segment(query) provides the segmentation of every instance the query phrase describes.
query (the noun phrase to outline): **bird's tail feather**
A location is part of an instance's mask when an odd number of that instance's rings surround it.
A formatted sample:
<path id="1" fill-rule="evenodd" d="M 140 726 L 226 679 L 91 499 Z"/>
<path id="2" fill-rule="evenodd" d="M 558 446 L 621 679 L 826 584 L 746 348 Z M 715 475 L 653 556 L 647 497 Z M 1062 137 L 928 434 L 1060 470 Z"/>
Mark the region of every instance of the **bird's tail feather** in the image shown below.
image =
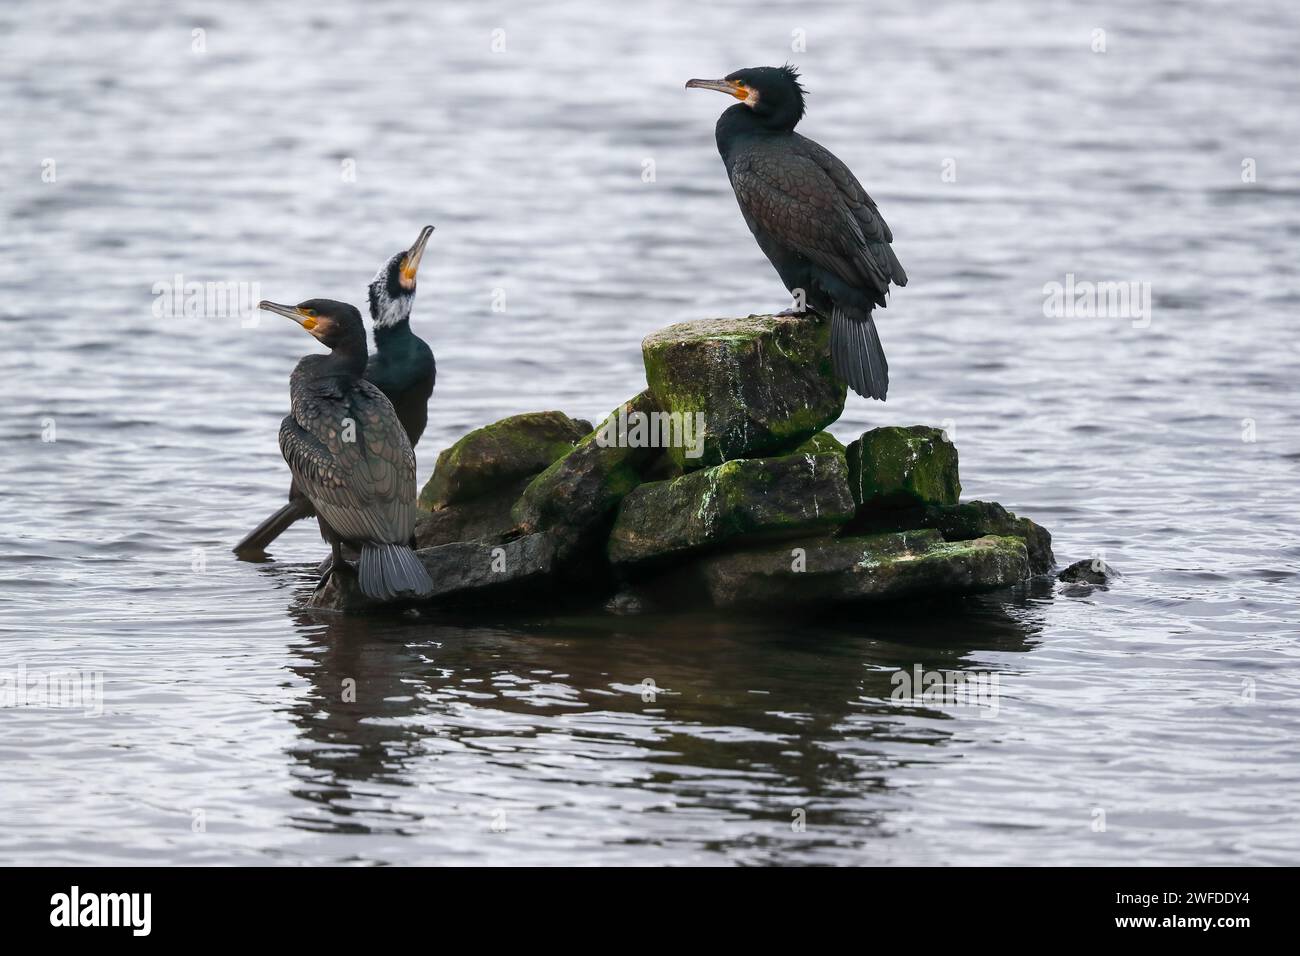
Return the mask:
<path id="1" fill-rule="evenodd" d="M 837 306 L 833 311 L 831 335 L 831 352 L 835 371 L 859 395 L 885 401 L 888 385 L 888 364 L 872 316 L 868 314 L 862 318 L 853 317 Z"/>
<path id="2" fill-rule="evenodd" d="M 359 563 L 358 580 L 361 590 L 366 596 L 379 600 L 391 600 L 401 597 L 424 597 L 432 592 L 433 584 L 422 562 L 409 546 L 402 544 L 367 544 L 362 547 Z"/>
<path id="3" fill-rule="evenodd" d="M 297 521 L 312 516 L 315 512 L 309 499 L 303 497 L 293 499 L 261 523 L 234 547 L 233 551 L 239 555 L 261 553 L 286 530 Z"/>

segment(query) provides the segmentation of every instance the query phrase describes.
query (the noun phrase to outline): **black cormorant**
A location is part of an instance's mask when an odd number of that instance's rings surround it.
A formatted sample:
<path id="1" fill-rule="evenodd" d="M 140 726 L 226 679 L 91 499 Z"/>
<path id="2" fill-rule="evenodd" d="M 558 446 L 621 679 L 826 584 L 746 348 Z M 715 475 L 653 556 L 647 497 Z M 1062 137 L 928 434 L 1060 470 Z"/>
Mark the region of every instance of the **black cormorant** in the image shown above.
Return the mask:
<path id="1" fill-rule="evenodd" d="M 820 145 L 793 131 L 805 111 L 804 92 L 793 67 L 742 69 L 720 80 L 691 79 L 685 86 L 723 91 L 741 101 L 724 111 L 716 126 L 716 141 L 746 223 L 788 289 L 797 296 L 802 289 L 806 307 L 832 319 L 832 358 L 837 374 L 862 396 L 885 400 L 888 383 L 888 367 L 872 316 L 873 307 L 885 307 L 889 284 L 906 285 L 907 276 L 891 247 L 892 235 L 875 204 L 845 164 Z"/>
<path id="2" fill-rule="evenodd" d="M 329 355 L 310 354 L 299 361 L 290 378 L 291 413 L 282 421 L 278 443 L 292 473 L 294 485 L 313 505 L 323 536 L 332 547 L 332 565 L 320 581 L 346 567 L 340 548 L 345 544 L 359 552 L 357 580 L 364 595 L 380 600 L 427 595 L 433 587 L 428 573 L 410 546 L 416 517 L 415 454 L 391 403 L 377 387 L 363 378 L 368 363 L 365 330 L 359 311 L 346 303 L 316 298 L 292 306 L 263 301 L 258 307 L 291 318 L 331 350 Z"/>
<path id="3" fill-rule="evenodd" d="M 436 367 L 431 348 L 410 329 L 410 316 L 415 296 L 417 271 L 434 226 L 424 226 L 413 246 L 395 254 L 380 268 L 368 288 L 369 304 L 376 350 L 369 358 L 365 377 L 381 389 L 393 405 L 413 447 L 417 444 L 427 425 L 427 405 L 435 383 Z M 233 549 L 238 555 L 261 555 L 275 539 L 295 522 L 313 514 L 311 502 L 291 485 L 288 503 L 261 523 Z"/>

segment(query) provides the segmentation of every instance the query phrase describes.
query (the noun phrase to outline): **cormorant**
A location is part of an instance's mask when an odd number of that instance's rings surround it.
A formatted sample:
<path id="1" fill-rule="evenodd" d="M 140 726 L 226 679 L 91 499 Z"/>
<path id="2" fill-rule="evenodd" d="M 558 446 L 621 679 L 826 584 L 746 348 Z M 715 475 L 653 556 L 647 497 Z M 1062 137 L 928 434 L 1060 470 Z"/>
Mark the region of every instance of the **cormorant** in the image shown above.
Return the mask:
<path id="1" fill-rule="evenodd" d="M 742 69 L 721 80 L 691 79 L 685 87 L 718 90 L 741 101 L 724 111 L 716 126 L 716 142 L 746 223 L 788 289 L 797 296 L 802 289 L 806 307 L 832 319 L 832 358 L 837 374 L 862 396 L 885 400 L 888 383 L 888 367 L 872 316 L 873 307 L 885 307 L 889 283 L 906 286 L 907 276 L 891 247 L 892 235 L 875 204 L 845 164 L 820 145 L 793 131 L 805 112 L 804 93 L 796 71 L 790 66 Z"/>
<path id="2" fill-rule="evenodd" d="M 377 387 L 363 378 L 367 365 L 366 334 L 360 314 L 352 305 L 326 299 L 312 299 L 292 306 L 263 301 L 258 307 L 291 318 L 331 350 L 329 355 L 310 354 L 299 361 L 290 378 L 291 412 L 281 423 L 279 445 L 292 473 L 294 485 L 312 503 L 324 538 L 332 545 L 332 566 L 321 578 L 321 585 L 346 565 L 341 549 L 344 544 L 359 551 L 357 580 L 364 595 L 380 600 L 428 595 L 433 587 L 428 573 L 410 546 L 416 515 L 415 458 L 409 440 L 390 402 Z"/>
<path id="3" fill-rule="evenodd" d="M 427 424 L 427 405 L 435 383 L 436 367 L 434 356 L 428 345 L 410 329 L 410 316 L 415 296 L 417 272 L 429 238 L 434 230 L 433 225 L 426 225 L 412 246 L 395 254 L 381 267 L 368 287 L 369 304 L 376 350 L 369 358 L 365 377 L 381 389 L 393 405 L 413 447 L 417 444 Z M 259 555 L 293 523 L 314 514 L 311 503 L 299 490 L 291 486 L 288 503 L 257 526 L 232 550 L 241 555 Z"/>

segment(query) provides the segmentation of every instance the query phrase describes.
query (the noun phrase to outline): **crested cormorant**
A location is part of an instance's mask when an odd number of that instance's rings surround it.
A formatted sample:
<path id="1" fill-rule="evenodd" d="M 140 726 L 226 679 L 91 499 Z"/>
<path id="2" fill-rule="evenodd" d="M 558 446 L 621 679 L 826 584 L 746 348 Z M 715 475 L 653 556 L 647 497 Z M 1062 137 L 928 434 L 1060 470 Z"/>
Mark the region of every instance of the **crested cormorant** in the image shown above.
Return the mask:
<path id="1" fill-rule="evenodd" d="M 797 296 L 802 289 L 807 308 L 832 319 L 832 358 L 837 374 L 862 396 L 885 400 L 888 383 L 888 367 L 872 316 L 873 307 L 885 307 L 889 284 L 906 285 L 907 276 L 891 247 L 892 235 L 875 204 L 845 164 L 820 145 L 793 131 L 805 112 L 804 93 L 795 70 L 790 66 L 742 69 L 721 80 L 691 79 L 685 86 L 721 91 L 741 101 L 724 111 L 716 126 L 716 142 L 746 223 L 788 289 Z"/>
<path id="2" fill-rule="evenodd" d="M 312 504 L 324 538 L 332 547 L 332 563 L 320 583 L 347 566 L 340 551 L 344 544 L 359 551 L 357 577 L 362 593 L 377 600 L 427 595 L 433 587 L 428 573 L 410 546 L 416 515 L 415 458 L 409 440 L 390 402 L 377 387 L 363 378 L 367 364 L 366 334 L 359 311 L 348 304 L 326 299 L 312 299 L 292 306 L 263 301 L 258 307 L 291 318 L 331 350 L 329 355 L 310 354 L 299 361 L 290 378 L 291 412 L 281 423 L 279 444 L 297 487 Z"/>
<path id="3" fill-rule="evenodd" d="M 365 377 L 381 389 L 393 405 L 413 447 L 417 444 L 427 424 L 427 405 L 435 383 L 436 371 L 435 359 L 429 346 L 410 329 L 410 316 L 415 296 L 417 271 L 434 226 L 426 225 L 412 246 L 395 254 L 381 267 L 368 287 L 369 305 L 376 350 L 369 358 Z M 282 533 L 295 522 L 314 514 L 311 503 L 297 488 L 291 486 L 288 503 L 262 522 L 232 549 L 239 555 L 260 555 Z"/>

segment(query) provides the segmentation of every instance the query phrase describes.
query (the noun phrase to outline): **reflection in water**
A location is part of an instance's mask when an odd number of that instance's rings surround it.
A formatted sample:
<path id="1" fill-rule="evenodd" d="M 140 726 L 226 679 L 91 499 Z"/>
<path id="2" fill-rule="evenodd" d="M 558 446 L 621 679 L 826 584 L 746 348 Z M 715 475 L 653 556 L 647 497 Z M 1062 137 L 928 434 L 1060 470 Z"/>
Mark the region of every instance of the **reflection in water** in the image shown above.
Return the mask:
<path id="1" fill-rule="evenodd" d="M 901 803 L 890 774 L 895 765 L 926 758 L 901 752 L 944 745 L 961 726 L 940 708 L 894 703 L 891 699 L 898 671 L 988 671 L 987 654 L 1030 651 L 1041 613 L 1027 596 L 1010 605 L 1002 595 L 931 608 L 869 607 L 818 621 L 760 619 L 704 613 L 682 617 L 590 615 L 486 626 L 439 618 L 354 619 L 295 610 L 294 622 L 309 638 L 292 668 L 310 687 L 290 713 L 299 733 L 289 752 L 296 762 L 294 794 L 307 805 L 291 818 L 297 827 L 332 833 L 422 833 L 452 817 L 464 819 L 465 853 L 504 826 L 533 826 L 555 810 L 562 814 L 592 803 L 644 810 L 645 827 L 609 836 L 618 845 L 652 844 L 671 838 L 673 816 L 726 822 L 704 849 L 750 848 L 764 860 L 890 835 L 889 814 Z M 517 794 L 517 800 L 484 799 L 489 792 Z M 1016 659 L 1007 658 L 995 670 L 1013 671 Z M 810 832 L 800 833 L 790 825 L 806 819 Z"/>

